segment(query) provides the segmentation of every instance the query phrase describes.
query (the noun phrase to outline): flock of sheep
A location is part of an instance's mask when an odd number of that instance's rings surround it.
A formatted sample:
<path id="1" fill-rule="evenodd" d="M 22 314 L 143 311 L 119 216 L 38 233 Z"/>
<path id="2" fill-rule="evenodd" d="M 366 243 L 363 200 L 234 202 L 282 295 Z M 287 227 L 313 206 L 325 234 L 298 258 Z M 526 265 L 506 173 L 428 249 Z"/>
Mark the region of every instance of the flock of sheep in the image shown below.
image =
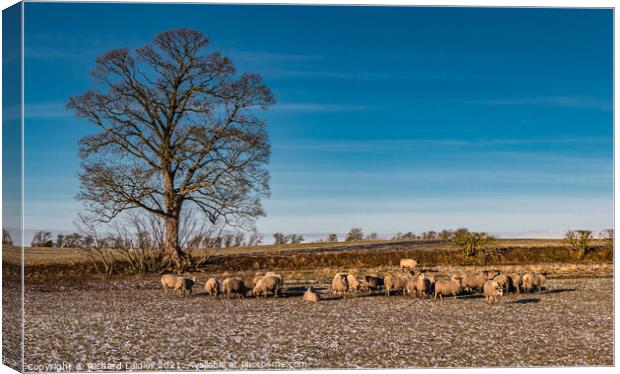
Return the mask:
<path id="1" fill-rule="evenodd" d="M 427 275 L 422 272 L 416 271 L 417 261 L 413 259 L 402 259 L 400 263 L 401 271 L 388 274 L 383 277 L 375 274 L 365 275 L 361 283 L 354 274 L 340 272 L 335 275 L 331 284 L 331 292 L 342 297 L 347 293 L 365 290 L 371 293 L 383 291 L 387 297 L 395 291 L 401 291 L 403 295 L 421 298 L 430 297 L 456 296 L 464 292 L 481 292 L 489 303 L 496 303 L 503 294 L 513 292 L 517 294 L 542 290 L 546 279 L 543 274 L 529 272 L 522 275 L 516 273 L 508 274 L 501 273 L 496 270 L 487 270 L 478 272 L 453 273 L 449 278 L 436 280 L 433 275 Z M 208 279 L 204 284 L 204 290 L 211 296 L 226 295 L 227 299 L 232 296 L 245 297 L 249 292 L 256 297 L 272 294 L 276 298 L 281 292 L 284 284 L 282 276 L 273 272 L 268 272 L 264 274 L 256 274 L 252 282 L 252 287 L 248 287 L 243 279 L 238 277 L 228 278 L 221 280 L 213 277 Z M 165 292 L 171 289 L 190 295 L 194 286 L 197 282 L 196 278 L 166 274 L 161 277 L 161 284 Z M 303 295 L 303 301 L 318 302 L 320 297 L 310 286 Z"/>

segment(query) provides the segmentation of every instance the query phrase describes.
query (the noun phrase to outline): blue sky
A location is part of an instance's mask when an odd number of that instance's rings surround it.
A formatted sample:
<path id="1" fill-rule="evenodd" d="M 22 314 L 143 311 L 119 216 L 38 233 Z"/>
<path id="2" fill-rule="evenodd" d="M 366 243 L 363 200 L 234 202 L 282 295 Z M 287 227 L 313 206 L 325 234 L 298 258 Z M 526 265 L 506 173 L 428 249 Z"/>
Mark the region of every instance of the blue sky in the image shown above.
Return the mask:
<path id="1" fill-rule="evenodd" d="M 139 47 L 149 42 L 156 33 L 175 27 L 195 28 L 210 36 L 213 47 L 232 59 L 239 71 L 260 72 L 278 100 L 266 113 L 272 145 L 270 198 L 264 201 L 267 216 L 257 224 L 261 232 L 343 233 L 353 226 L 383 233 L 464 227 L 511 236 L 557 236 L 566 228 L 584 227 L 599 230 L 613 225 L 613 145 L 612 14 L 611 10 L 354 7 L 250 6 L 26 3 L 25 51 L 26 153 L 25 199 L 26 229 L 70 230 L 80 205 L 73 199 L 78 190 L 77 140 L 96 129 L 64 109 L 68 97 L 95 86 L 88 74 L 97 56 L 116 47 Z"/>

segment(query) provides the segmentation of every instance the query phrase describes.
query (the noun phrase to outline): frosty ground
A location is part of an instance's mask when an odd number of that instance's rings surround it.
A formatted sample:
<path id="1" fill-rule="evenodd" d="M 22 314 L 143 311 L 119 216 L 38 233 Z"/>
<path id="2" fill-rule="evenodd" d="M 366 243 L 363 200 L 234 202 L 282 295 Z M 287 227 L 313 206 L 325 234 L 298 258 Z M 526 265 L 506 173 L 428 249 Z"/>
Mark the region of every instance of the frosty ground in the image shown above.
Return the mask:
<path id="1" fill-rule="evenodd" d="M 315 304 L 304 304 L 294 288 L 278 299 L 253 299 L 231 300 L 211 299 L 198 290 L 188 298 L 164 294 L 154 279 L 91 283 L 78 288 L 61 288 L 29 287 L 26 293 L 26 331 L 25 364 L 28 371 L 77 370 L 173 369 L 192 370 L 206 368 L 308 368 L 331 367 L 351 368 L 404 367 L 435 367 L 578 365 L 613 365 L 613 279 L 607 278 L 550 279 L 544 293 L 505 297 L 498 305 L 488 305 L 480 296 L 466 296 L 441 300 L 420 300 L 399 296 L 361 296 L 339 300 L 326 300 Z"/>

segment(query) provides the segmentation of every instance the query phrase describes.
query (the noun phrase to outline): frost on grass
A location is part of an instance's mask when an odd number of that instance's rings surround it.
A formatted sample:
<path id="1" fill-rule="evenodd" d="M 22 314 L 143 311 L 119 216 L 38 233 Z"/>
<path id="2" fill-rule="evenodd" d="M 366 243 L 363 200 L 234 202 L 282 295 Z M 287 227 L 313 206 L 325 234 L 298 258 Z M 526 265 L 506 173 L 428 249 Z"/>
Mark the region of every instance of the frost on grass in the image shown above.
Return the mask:
<path id="1" fill-rule="evenodd" d="M 350 368 L 514 366 L 571 365 L 613 365 L 613 280 L 609 278 L 548 280 L 546 292 L 504 297 L 498 305 L 487 305 L 482 297 L 470 296 L 440 300 L 420 300 L 402 297 L 370 296 L 321 301 L 317 304 L 305 304 L 300 297 L 230 300 L 212 299 L 197 289 L 191 297 L 166 295 L 159 289 L 128 282 L 126 287 L 118 284 L 111 287 L 100 286 L 48 291 L 32 288 L 26 294 L 26 365 L 69 363 L 73 365 L 97 362 L 114 363 L 142 363 L 175 362 L 182 369 L 192 369 L 191 363 L 216 362 L 238 365 L 243 362 L 303 362 L 306 368 L 331 367 Z"/>

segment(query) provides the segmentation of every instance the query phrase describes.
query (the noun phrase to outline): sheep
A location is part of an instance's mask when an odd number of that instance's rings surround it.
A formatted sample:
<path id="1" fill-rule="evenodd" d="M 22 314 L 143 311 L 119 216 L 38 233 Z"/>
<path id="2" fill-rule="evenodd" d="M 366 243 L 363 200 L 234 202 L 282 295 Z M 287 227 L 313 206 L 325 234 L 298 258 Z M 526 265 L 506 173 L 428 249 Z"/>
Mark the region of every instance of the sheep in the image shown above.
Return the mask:
<path id="1" fill-rule="evenodd" d="M 475 273 L 465 273 L 462 278 L 462 286 L 470 292 L 476 290 L 482 290 L 487 279 L 486 278 L 484 273 L 479 272 Z"/>
<path id="2" fill-rule="evenodd" d="M 221 281 L 213 277 L 209 278 L 205 284 L 204 288 L 207 293 L 208 293 L 210 297 L 214 296 L 217 297 L 220 292 L 221 286 Z"/>
<path id="3" fill-rule="evenodd" d="M 331 288 L 333 293 L 336 294 L 340 293 L 342 297 L 347 290 L 348 292 L 349 286 L 346 273 L 337 273 L 332 281 Z"/>
<path id="4" fill-rule="evenodd" d="M 369 274 L 364 277 L 365 279 L 365 288 L 369 290 L 371 293 L 379 289 L 384 286 L 384 282 L 383 278 L 382 278 L 377 275 L 373 274 Z"/>
<path id="5" fill-rule="evenodd" d="M 272 292 L 275 299 L 282 288 L 282 283 L 281 279 L 276 276 L 266 275 L 259 280 L 253 289 L 253 295 L 257 297 L 263 294 L 266 298 L 268 292 Z"/>
<path id="6" fill-rule="evenodd" d="M 360 282 L 357 279 L 353 274 L 347 274 L 348 290 L 348 291 L 355 292 L 359 291 L 359 290 L 361 286 Z"/>
<path id="7" fill-rule="evenodd" d="M 543 289 L 543 285 L 546 279 L 544 275 L 536 273 L 527 273 L 522 276 L 522 281 L 521 279 L 523 289 L 526 293 L 534 291 L 540 291 Z"/>
<path id="8" fill-rule="evenodd" d="M 497 303 L 499 297 L 503 296 L 503 290 L 501 285 L 497 281 L 493 280 L 489 280 L 485 282 L 485 283 L 483 292 L 487 302 L 492 303 L 490 302 Z"/>
<path id="9" fill-rule="evenodd" d="M 427 296 L 425 295 L 430 295 L 432 284 L 431 285 L 431 280 L 422 273 L 420 274 L 419 274 L 416 280 L 416 286 L 417 296 L 422 298 L 423 299 Z"/>
<path id="10" fill-rule="evenodd" d="M 396 274 L 389 274 L 384 277 L 384 284 L 386 296 L 390 296 L 390 290 L 402 290 L 406 287 L 407 278 L 403 276 Z"/>
<path id="11" fill-rule="evenodd" d="M 306 291 L 303 295 L 303 301 L 306 302 L 312 302 L 317 303 L 319 299 L 319 295 L 313 291 L 311 287 L 308 287 Z"/>
<path id="12" fill-rule="evenodd" d="M 482 272 L 486 280 L 493 280 L 496 276 L 500 275 L 500 271 L 496 270 L 486 270 Z"/>
<path id="13" fill-rule="evenodd" d="M 513 274 L 508 274 L 508 277 L 510 277 L 512 281 L 514 291 L 519 295 L 521 291 L 521 284 L 522 282 L 521 277 L 519 274 L 515 273 Z"/>
<path id="14" fill-rule="evenodd" d="M 254 277 L 252 281 L 252 289 L 255 285 L 256 287 L 257 282 L 265 275 L 261 274 L 263 273 L 257 272 Z"/>
<path id="15" fill-rule="evenodd" d="M 181 276 L 176 278 L 175 289 L 176 290 L 180 290 L 183 294 L 185 297 L 186 293 L 192 294 L 192 290 L 193 286 L 196 282 L 196 277 L 181 277 Z"/>
<path id="16" fill-rule="evenodd" d="M 501 274 L 496 276 L 493 280 L 497 282 L 504 292 L 508 293 L 509 292 L 514 288 L 512 278 L 505 274 Z"/>
<path id="17" fill-rule="evenodd" d="M 403 292 L 404 295 L 415 296 L 417 296 L 417 278 L 415 277 L 407 277 L 406 283 Z"/>
<path id="18" fill-rule="evenodd" d="M 236 294 L 237 298 L 244 297 L 246 296 L 248 289 L 244 282 L 241 278 L 228 278 L 223 281 L 222 286 L 222 293 L 225 293 L 227 295 L 227 299 L 230 299 L 230 294 Z"/>
<path id="19" fill-rule="evenodd" d="M 401 270 L 406 269 L 413 269 L 417 266 L 418 262 L 414 259 L 401 259 L 400 262 L 400 268 Z"/>
<path id="20" fill-rule="evenodd" d="M 275 272 L 270 271 L 265 274 L 265 276 L 273 276 L 279 278 L 282 284 L 284 283 L 284 278 L 279 274 L 273 273 Z"/>
<path id="21" fill-rule="evenodd" d="M 166 274 L 161 277 L 161 285 L 167 295 L 167 293 L 169 288 L 171 289 L 175 289 L 176 282 L 177 278 L 177 276 L 173 274 Z"/>
<path id="22" fill-rule="evenodd" d="M 543 274 L 533 273 L 528 273 L 523 275 L 522 280 L 523 288 L 526 293 L 533 291 L 539 291 L 543 290 L 543 285 L 546 279 Z"/>
<path id="23" fill-rule="evenodd" d="M 449 280 L 440 280 L 435 283 L 434 294 L 434 298 L 437 299 L 438 294 L 441 300 L 445 294 L 445 296 L 450 295 L 456 297 L 460 293 L 462 284 L 462 276 L 453 275 Z"/>

